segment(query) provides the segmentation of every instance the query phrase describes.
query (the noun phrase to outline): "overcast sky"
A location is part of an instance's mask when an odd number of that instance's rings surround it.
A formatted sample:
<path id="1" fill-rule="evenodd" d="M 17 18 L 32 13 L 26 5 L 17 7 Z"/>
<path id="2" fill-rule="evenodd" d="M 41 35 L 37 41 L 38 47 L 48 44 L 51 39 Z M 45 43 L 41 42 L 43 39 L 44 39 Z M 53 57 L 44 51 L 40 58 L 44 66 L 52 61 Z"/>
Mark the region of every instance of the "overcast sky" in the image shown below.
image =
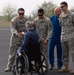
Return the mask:
<path id="1" fill-rule="evenodd" d="M 59 6 L 62 1 L 66 1 L 68 3 L 69 7 L 69 8 L 74 7 L 74 0 L 1 0 L 0 3 L 0 10 L 2 10 L 2 8 L 8 4 L 11 4 L 17 7 L 17 8 L 22 7 L 25 9 L 26 13 L 24 14 L 29 15 L 30 15 L 30 14 L 37 6 L 41 5 L 44 1 L 48 2 L 51 1 Z"/>

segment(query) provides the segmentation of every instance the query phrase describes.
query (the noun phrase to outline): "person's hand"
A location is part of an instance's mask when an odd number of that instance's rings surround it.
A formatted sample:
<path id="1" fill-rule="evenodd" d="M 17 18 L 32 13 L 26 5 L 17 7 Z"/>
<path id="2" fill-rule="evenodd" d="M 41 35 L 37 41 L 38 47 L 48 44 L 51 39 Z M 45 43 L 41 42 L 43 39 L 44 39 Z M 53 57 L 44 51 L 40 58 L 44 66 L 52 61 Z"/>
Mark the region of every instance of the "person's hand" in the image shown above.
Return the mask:
<path id="1" fill-rule="evenodd" d="M 20 52 L 19 54 L 20 58 L 22 55 Z"/>
<path id="2" fill-rule="evenodd" d="M 44 44 L 47 44 L 48 42 L 48 40 L 44 40 Z"/>
<path id="3" fill-rule="evenodd" d="M 26 33 L 24 32 L 20 33 L 23 35 Z"/>
<path id="4" fill-rule="evenodd" d="M 22 37 L 20 33 L 18 33 L 18 36 L 21 40 L 22 38 Z"/>
<path id="5" fill-rule="evenodd" d="M 19 34 L 18 32 L 18 36 L 21 40 L 22 38 L 22 36 L 26 33 L 24 32 L 20 32 Z"/>

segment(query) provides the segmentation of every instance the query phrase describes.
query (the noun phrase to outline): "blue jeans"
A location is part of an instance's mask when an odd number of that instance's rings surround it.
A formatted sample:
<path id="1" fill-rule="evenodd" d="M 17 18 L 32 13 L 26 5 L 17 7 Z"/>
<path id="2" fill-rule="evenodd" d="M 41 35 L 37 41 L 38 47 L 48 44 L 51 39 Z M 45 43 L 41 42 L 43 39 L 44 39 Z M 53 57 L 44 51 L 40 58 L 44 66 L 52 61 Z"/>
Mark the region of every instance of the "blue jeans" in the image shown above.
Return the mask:
<path id="1" fill-rule="evenodd" d="M 58 68 L 61 68 L 62 64 L 62 50 L 61 46 L 60 37 L 51 37 L 48 44 L 48 51 L 49 55 L 48 53 L 49 60 L 49 64 L 50 62 L 51 67 L 54 67 L 54 48 L 56 45 L 57 51 L 57 64 Z"/>

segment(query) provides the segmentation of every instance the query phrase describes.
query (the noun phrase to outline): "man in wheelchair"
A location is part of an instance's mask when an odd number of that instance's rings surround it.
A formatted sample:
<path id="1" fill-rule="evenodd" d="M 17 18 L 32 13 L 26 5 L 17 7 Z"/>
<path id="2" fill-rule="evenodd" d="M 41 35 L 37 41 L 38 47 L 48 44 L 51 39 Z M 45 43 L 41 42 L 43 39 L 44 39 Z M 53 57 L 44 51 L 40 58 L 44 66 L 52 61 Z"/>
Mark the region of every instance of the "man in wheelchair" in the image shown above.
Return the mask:
<path id="1" fill-rule="evenodd" d="M 39 37 L 35 30 L 34 31 L 34 26 L 32 22 L 29 21 L 26 23 L 26 27 L 27 31 L 24 35 L 21 46 L 18 48 L 17 52 L 18 56 L 22 57 L 20 56 L 22 56 L 22 52 L 25 52 L 28 56 L 29 60 L 30 61 L 37 58 L 39 59 L 41 57 L 38 57 L 39 51 L 40 50 L 39 47 L 40 49 L 39 44 Z M 29 62 L 29 68 L 33 69 L 32 68 L 31 63 Z M 34 57 L 37 56 L 36 58 Z"/>
<path id="2" fill-rule="evenodd" d="M 19 60 L 22 60 L 23 54 L 24 53 L 25 54 L 24 57 L 25 57 L 24 60 L 26 61 L 21 61 L 26 63 L 25 66 L 26 70 L 25 68 L 26 71 L 24 71 L 25 75 L 27 75 L 28 71 L 30 72 L 34 71 L 40 75 L 46 75 L 48 71 L 48 62 L 44 53 L 42 52 L 39 40 L 39 37 L 37 33 L 34 29 L 34 24 L 32 22 L 28 21 L 26 24 L 26 27 L 27 31 L 24 35 L 21 46 L 18 48 L 17 53 L 17 57 L 21 59 Z M 17 62 L 15 66 L 17 67 Z M 33 60 L 34 63 L 32 63 Z M 27 54 L 27 58 L 26 56 Z M 22 75 L 21 73 L 20 75 Z"/>
<path id="3" fill-rule="evenodd" d="M 34 46 L 37 46 L 39 43 L 39 37 L 37 33 L 34 29 L 34 24 L 32 22 L 28 21 L 27 20 L 26 27 L 27 31 L 24 35 L 24 37 L 21 45 L 17 52 L 18 52 L 19 55 L 21 55 L 21 53 L 23 50 L 26 51 L 29 49 L 30 45 L 34 45 L 32 46 L 35 48 Z"/>

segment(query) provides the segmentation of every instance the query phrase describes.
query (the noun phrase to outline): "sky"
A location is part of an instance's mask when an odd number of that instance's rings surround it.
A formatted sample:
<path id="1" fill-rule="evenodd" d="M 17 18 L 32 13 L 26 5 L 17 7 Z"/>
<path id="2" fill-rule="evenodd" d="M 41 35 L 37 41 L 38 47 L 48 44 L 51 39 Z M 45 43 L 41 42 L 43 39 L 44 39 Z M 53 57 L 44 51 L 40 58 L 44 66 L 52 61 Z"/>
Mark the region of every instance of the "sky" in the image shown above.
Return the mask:
<path id="1" fill-rule="evenodd" d="M 62 1 L 66 1 L 68 3 L 69 7 L 69 8 L 74 7 L 74 0 L 1 0 L 0 3 L 0 13 L 4 7 L 8 4 L 10 4 L 17 7 L 17 9 L 21 7 L 25 9 L 25 15 L 30 15 L 33 10 L 34 10 L 44 2 L 44 1 L 49 2 L 50 1 L 54 3 L 55 5 L 56 3 L 58 7 Z"/>

